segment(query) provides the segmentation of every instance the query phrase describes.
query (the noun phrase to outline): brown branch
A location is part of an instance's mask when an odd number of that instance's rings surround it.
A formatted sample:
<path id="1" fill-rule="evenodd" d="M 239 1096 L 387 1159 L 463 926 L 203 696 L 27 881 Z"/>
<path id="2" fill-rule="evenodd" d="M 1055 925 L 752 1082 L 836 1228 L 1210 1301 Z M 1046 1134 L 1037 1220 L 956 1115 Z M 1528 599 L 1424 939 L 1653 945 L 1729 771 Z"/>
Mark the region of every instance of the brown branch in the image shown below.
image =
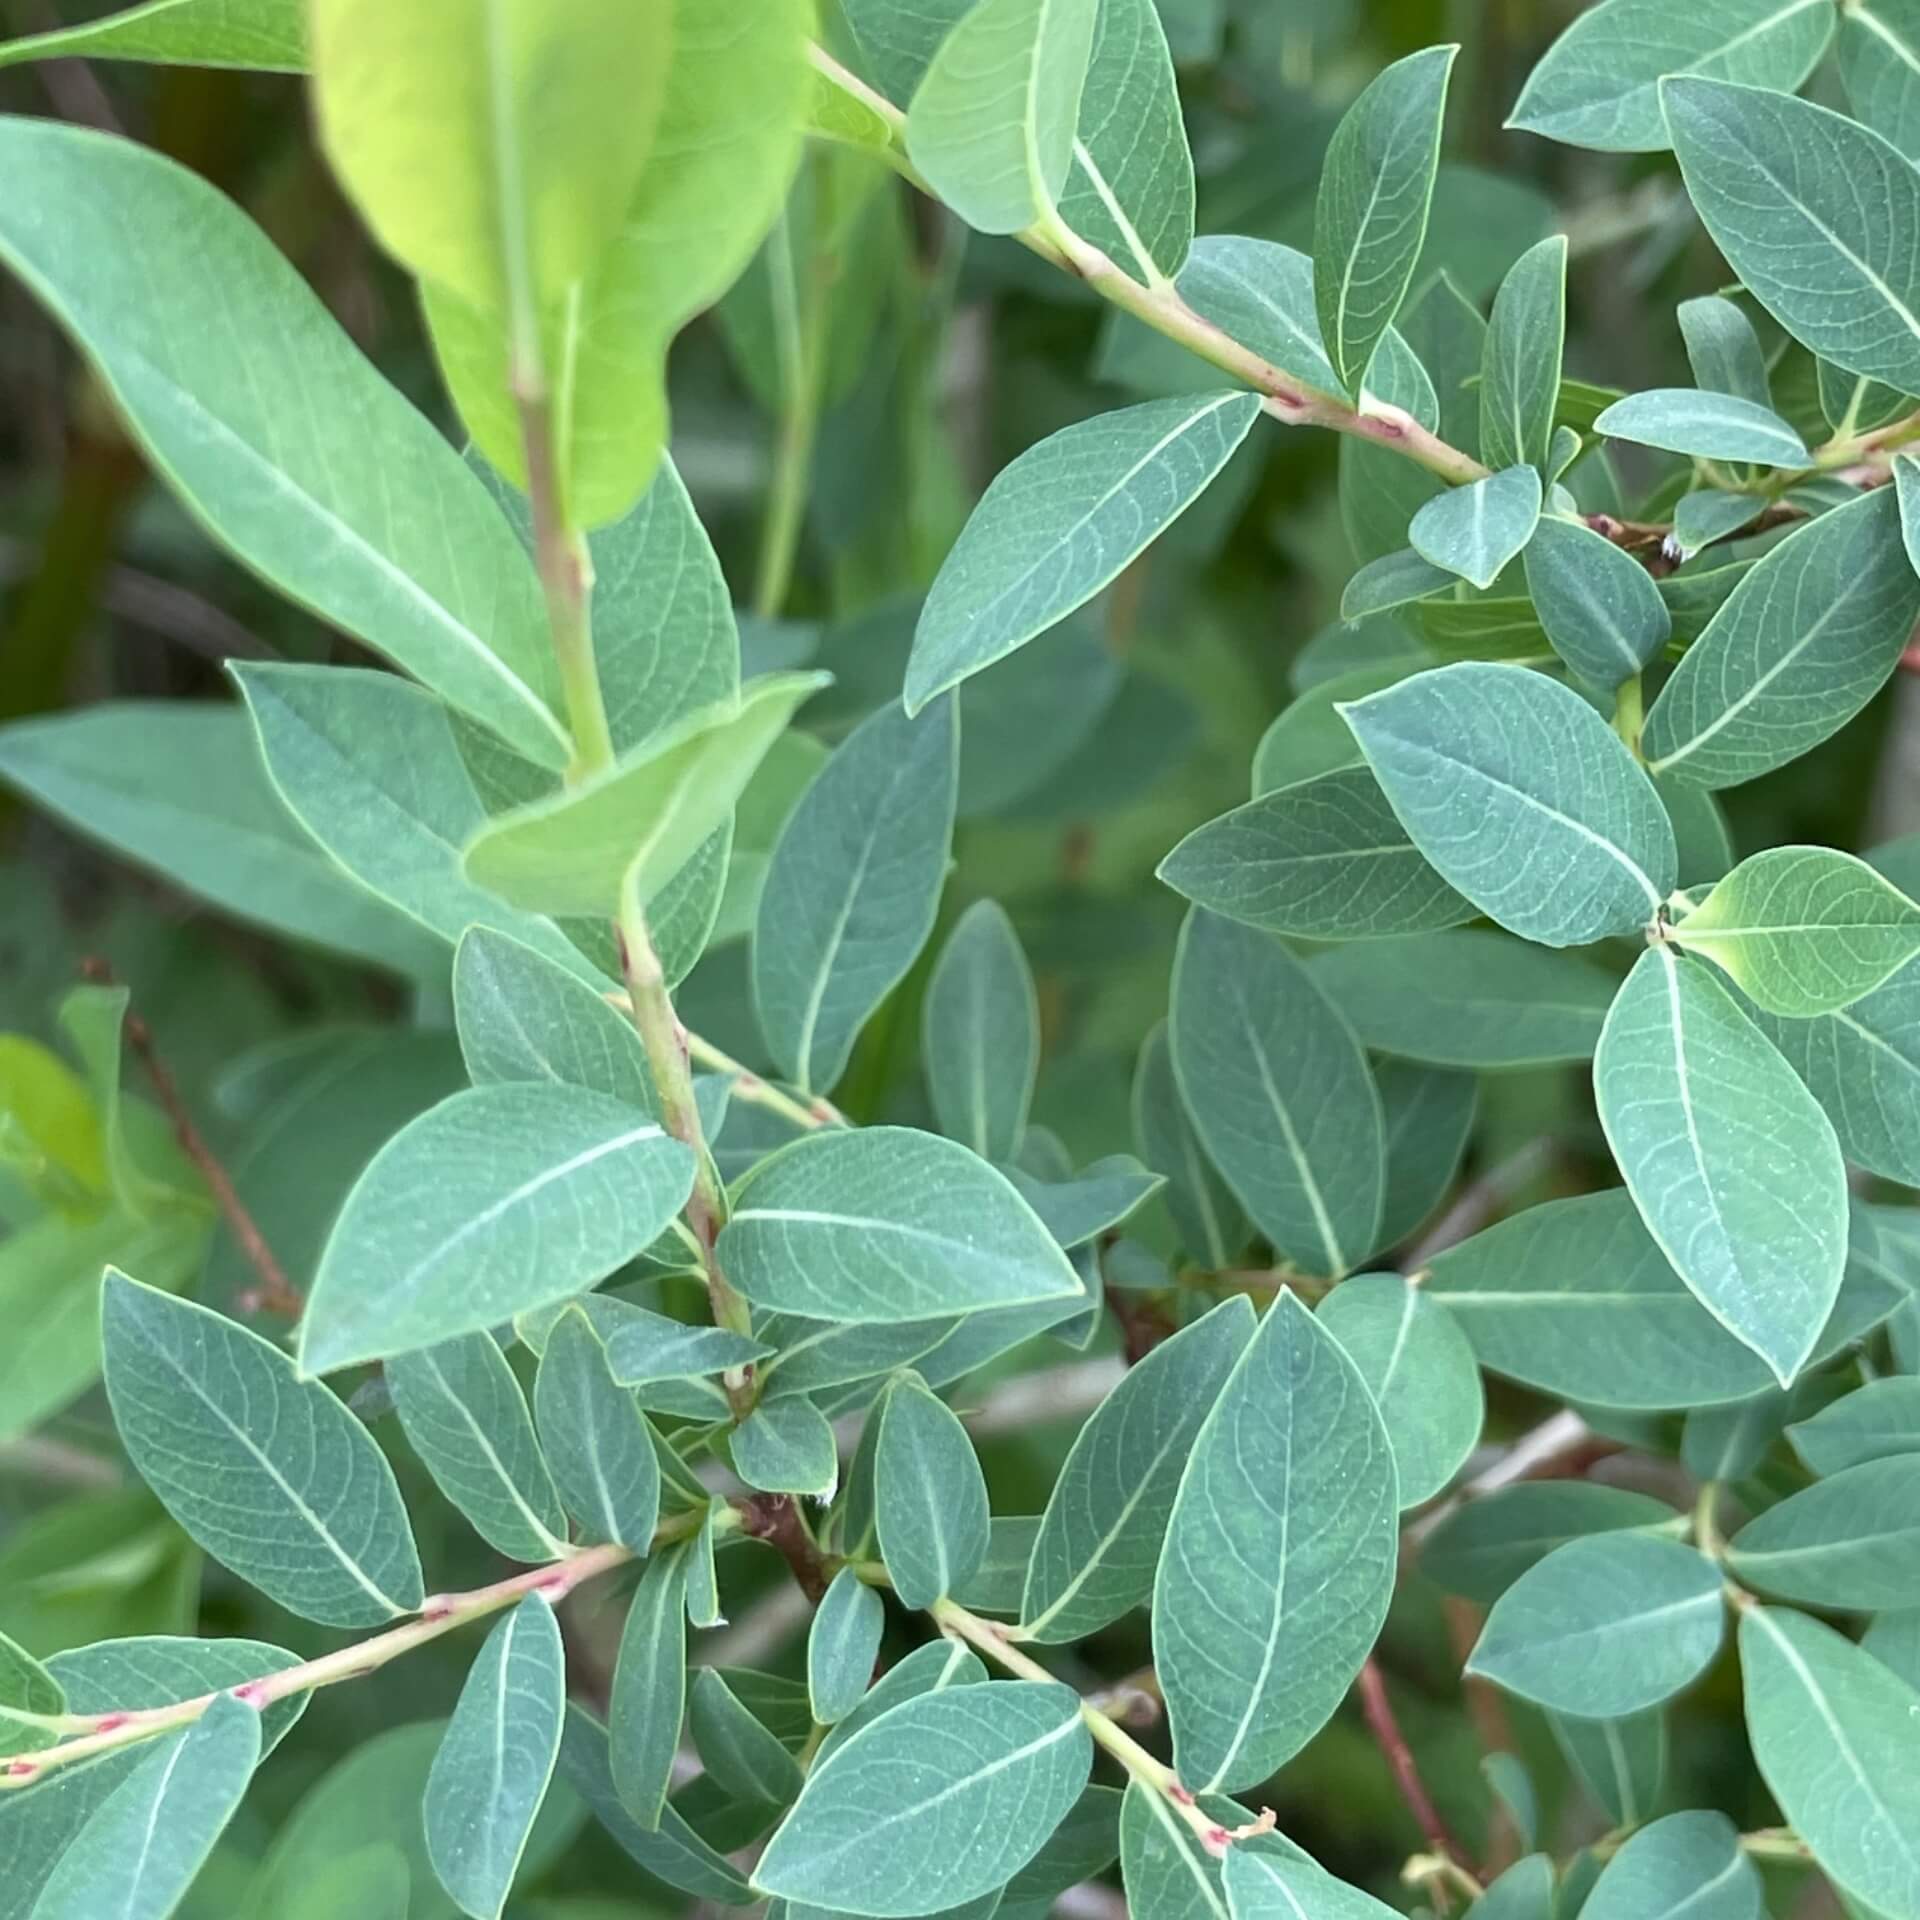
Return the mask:
<path id="1" fill-rule="evenodd" d="M 1404 1802 L 1433 1850 L 1461 1866 L 1467 1865 L 1467 1858 L 1433 1803 L 1392 1708 L 1383 1673 L 1375 1659 L 1369 1658 L 1363 1665 L 1356 1684 L 1365 1720 L 1391 1771 Z"/>
<path id="2" fill-rule="evenodd" d="M 223 1165 L 196 1127 L 172 1073 L 160 1055 L 146 1022 L 128 1008 L 122 1025 L 127 1045 L 142 1063 L 182 1149 L 198 1169 L 245 1258 L 260 1277 L 260 1285 L 243 1294 L 237 1303 L 244 1312 L 268 1312 L 296 1321 L 305 1307 L 304 1292 L 288 1278 Z M 82 962 L 81 972 L 90 982 L 110 986 L 115 982 L 106 961 L 91 957 Z"/>
<path id="3" fill-rule="evenodd" d="M 759 1539 L 774 1547 L 783 1556 L 801 1592 L 816 1606 L 824 1598 L 830 1578 L 826 1560 L 807 1527 L 796 1504 L 790 1496 L 755 1493 L 740 1503 L 743 1530 L 749 1537 Z"/>

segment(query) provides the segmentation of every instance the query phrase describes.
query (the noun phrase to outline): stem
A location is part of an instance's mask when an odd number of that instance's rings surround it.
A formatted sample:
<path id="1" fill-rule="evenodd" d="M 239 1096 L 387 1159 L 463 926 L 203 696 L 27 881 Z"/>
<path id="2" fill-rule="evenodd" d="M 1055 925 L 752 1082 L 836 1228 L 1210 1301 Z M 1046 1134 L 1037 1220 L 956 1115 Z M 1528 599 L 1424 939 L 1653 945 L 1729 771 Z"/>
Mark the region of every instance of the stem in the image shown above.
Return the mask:
<path id="1" fill-rule="evenodd" d="M 781 417 L 774 445 L 772 472 L 756 580 L 754 610 L 761 618 L 778 618 L 790 592 L 803 521 L 820 409 L 822 283 L 817 263 L 808 259 L 803 290 L 794 267 L 790 218 L 784 214 L 769 237 L 773 318 L 780 371 Z"/>
<path id="2" fill-rule="evenodd" d="M 636 1558 L 631 1548 L 613 1543 L 577 1551 L 557 1564 L 532 1568 L 483 1588 L 427 1599 L 415 1619 L 334 1652 L 223 1690 L 257 1709 L 286 1698 L 374 1673 L 394 1660 L 474 1620 L 499 1612 L 537 1591 L 556 1604 L 577 1586 Z M 210 1693 L 162 1707 L 108 1713 L 91 1718 L 91 1733 L 40 1750 L 0 1760 L 0 1790 L 24 1788 L 58 1767 L 104 1753 L 197 1721 L 219 1695 Z M 702 1516 L 697 1512 L 672 1517 L 657 1528 L 652 1543 L 655 1547 L 696 1532 Z"/>
<path id="3" fill-rule="evenodd" d="M 849 1125 L 844 1115 L 822 1096 L 804 1102 L 754 1073 L 715 1044 L 691 1032 L 684 1032 L 685 1043 L 692 1058 L 707 1068 L 733 1077 L 732 1096 L 778 1113 L 804 1129 Z"/>
<path id="4" fill-rule="evenodd" d="M 1616 692 L 1613 729 L 1637 761 L 1644 762 L 1641 746 L 1641 736 L 1644 723 L 1644 696 L 1642 676 L 1635 674 L 1621 683 Z"/>
<path id="5" fill-rule="evenodd" d="M 1426 1788 L 1409 1745 L 1397 1721 L 1381 1670 L 1376 1659 L 1369 1658 L 1363 1665 L 1356 1684 L 1367 1725 L 1386 1760 L 1405 1803 L 1433 1850 L 1458 1865 L 1467 1858 L 1439 1813 Z"/>

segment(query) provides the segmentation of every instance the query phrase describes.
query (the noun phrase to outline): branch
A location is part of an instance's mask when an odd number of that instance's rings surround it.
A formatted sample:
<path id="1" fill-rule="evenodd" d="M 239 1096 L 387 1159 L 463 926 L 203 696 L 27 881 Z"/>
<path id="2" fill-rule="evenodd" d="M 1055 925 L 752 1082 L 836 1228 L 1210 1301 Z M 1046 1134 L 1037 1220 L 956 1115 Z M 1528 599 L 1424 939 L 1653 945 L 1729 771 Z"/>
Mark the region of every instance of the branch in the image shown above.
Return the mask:
<path id="1" fill-rule="evenodd" d="M 792 1496 L 757 1493 L 741 1502 L 742 1532 L 774 1547 L 786 1562 L 802 1595 L 816 1607 L 824 1598 L 833 1572 Z"/>
<path id="2" fill-rule="evenodd" d="M 1448 1828 L 1431 1799 L 1410 1748 L 1400 1728 L 1387 1691 L 1384 1675 L 1376 1659 L 1370 1658 L 1363 1664 L 1356 1685 L 1366 1723 L 1390 1768 L 1401 1796 L 1432 1849 L 1464 1867 L 1468 1858 Z"/>

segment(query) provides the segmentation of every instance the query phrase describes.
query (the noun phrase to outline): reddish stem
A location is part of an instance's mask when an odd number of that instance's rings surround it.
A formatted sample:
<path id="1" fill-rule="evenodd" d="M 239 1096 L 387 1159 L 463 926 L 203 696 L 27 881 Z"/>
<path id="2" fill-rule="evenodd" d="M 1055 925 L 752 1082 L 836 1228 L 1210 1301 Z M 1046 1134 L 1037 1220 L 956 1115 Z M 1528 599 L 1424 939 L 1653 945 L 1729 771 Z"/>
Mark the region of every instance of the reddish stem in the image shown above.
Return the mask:
<path id="1" fill-rule="evenodd" d="M 1368 1727 L 1388 1763 L 1402 1797 L 1432 1849 L 1459 1865 L 1466 1865 L 1466 1857 L 1432 1801 L 1393 1710 L 1382 1671 L 1374 1658 L 1364 1663 L 1356 1684 Z"/>

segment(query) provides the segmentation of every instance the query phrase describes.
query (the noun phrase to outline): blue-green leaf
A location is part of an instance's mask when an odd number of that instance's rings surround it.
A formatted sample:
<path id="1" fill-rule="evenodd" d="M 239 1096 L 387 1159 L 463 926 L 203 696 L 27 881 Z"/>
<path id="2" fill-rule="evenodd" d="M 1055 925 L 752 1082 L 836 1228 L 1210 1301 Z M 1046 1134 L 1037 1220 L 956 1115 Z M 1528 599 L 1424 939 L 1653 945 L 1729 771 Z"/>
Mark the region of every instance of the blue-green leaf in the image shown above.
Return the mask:
<path id="1" fill-rule="evenodd" d="M 768 1492 L 802 1494 L 821 1499 L 830 1498 L 838 1485 L 838 1452 L 832 1425 L 811 1399 L 792 1393 L 759 1403 L 730 1437 L 734 1468 L 748 1485 Z"/>
<path id="2" fill-rule="evenodd" d="M 1040 1018 L 1032 973 L 1010 920 L 998 903 L 983 899 L 967 909 L 946 941 L 929 982 L 923 1016 L 923 1055 L 932 1102 L 942 1131 L 988 1161 L 1012 1160 L 1025 1131 L 1040 1055 Z"/>
<path id="3" fill-rule="evenodd" d="M 1524 464 L 1545 470 L 1551 447 L 1560 382 L 1565 329 L 1566 237 L 1556 234 L 1530 248 L 1511 266 L 1496 295 L 1484 341 L 1479 415 L 1481 458 L 1496 471 Z"/>
<path id="4" fill-rule="evenodd" d="M 1672 618 L 1649 572 L 1608 538 L 1575 521 L 1547 515 L 1541 519 L 1525 551 L 1526 582 L 1541 624 L 1556 651 L 1578 677 L 1601 691 L 1610 691 L 1639 672 L 1661 653 L 1672 633 Z"/>
<path id="5" fill-rule="evenodd" d="M 644 1830 L 660 1829 L 684 1714 L 687 1678 L 685 1601 L 687 1556 L 684 1546 L 654 1554 L 644 1567 L 623 1628 L 609 1706 L 609 1765 L 621 1804 Z"/>
<path id="6" fill-rule="evenodd" d="M 1779 468 L 1800 469 L 1811 465 L 1811 457 L 1799 433 L 1768 406 L 1728 393 L 1677 388 L 1651 390 L 1635 394 L 1609 406 L 1594 423 L 1596 431 L 1612 438 L 1710 460 L 1751 463 Z"/>
<path id="7" fill-rule="evenodd" d="M 814 1722 L 828 1727 L 844 1718 L 864 1696 L 873 1674 L 885 1625 L 885 1609 L 878 1591 L 861 1580 L 851 1566 L 839 1569 L 815 1613 L 808 1636 L 807 1673 L 809 1700 Z"/>
<path id="8" fill-rule="evenodd" d="M 1920 1480 L 1910 1459 L 1896 1454 L 1849 1466 L 1786 1498 L 1749 1521 L 1727 1545 L 1727 1566 L 1737 1580 L 1781 1598 L 1810 1605 L 1866 1612 L 1909 1605 L 1920 1583 Z"/>
<path id="9" fill-rule="evenodd" d="M 649 1550 L 661 1502 L 661 1471 L 652 1430 L 630 1391 L 615 1385 L 605 1348 L 585 1313 L 569 1308 L 548 1333 L 535 1382 L 534 1407 L 542 1447 L 563 1501 L 593 1539 L 624 1544 L 641 1554 Z"/>
<path id="10" fill-rule="evenodd" d="M 1798 1454 L 1815 1474 L 1832 1475 L 1867 1461 L 1920 1452 L 1920 1378 L 1897 1376 L 1867 1382 L 1805 1419 L 1785 1428 Z"/>
<path id="11" fill-rule="evenodd" d="M 1529 542 L 1538 523 L 1543 499 L 1540 470 L 1532 465 L 1515 465 L 1435 496 L 1413 515 L 1407 534 L 1412 548 L 1430 563 L 1463 578 L 1484 592 Z"/>
<path id="12" fill-rule="evenodd" d="M 1166 1201 L 1181 1246 L 1188 1256 L 1211 1272 L 1228 1266 L 1244 1245 L 1249 1228 L 1239 1205 L 1207 1158 L 1179 1093 L 1165 1021 L 1152 1028 L 1142 1046 L 1132 1090 L 1134 1138 L 1143 1159 L 1167 1178 Z"/>
<path id="13" fill-rule="evenodd" d="M 880 1423 L 874 1456 L 874 1518 L 881 1556 L 903 1606 L 924 1610 L 950 1595 L 971 1576 L 985 1555 L 990 1535 L 987 1489 L 972 1443 L 957 1416 L 912 1373 L 893 1380 L 871 1416 Z"/>

